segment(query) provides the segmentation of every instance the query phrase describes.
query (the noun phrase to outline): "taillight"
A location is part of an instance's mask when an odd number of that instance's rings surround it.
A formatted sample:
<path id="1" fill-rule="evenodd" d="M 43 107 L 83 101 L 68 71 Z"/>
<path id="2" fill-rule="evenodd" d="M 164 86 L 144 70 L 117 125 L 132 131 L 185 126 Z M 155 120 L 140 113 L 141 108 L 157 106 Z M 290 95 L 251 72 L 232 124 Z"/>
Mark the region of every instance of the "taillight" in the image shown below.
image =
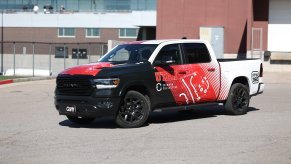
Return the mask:
<path id="1" fill-rule="evenodd" d="M 263 64 L 261 62 L 260 69 L 260 77 L 263 77 Z"/>

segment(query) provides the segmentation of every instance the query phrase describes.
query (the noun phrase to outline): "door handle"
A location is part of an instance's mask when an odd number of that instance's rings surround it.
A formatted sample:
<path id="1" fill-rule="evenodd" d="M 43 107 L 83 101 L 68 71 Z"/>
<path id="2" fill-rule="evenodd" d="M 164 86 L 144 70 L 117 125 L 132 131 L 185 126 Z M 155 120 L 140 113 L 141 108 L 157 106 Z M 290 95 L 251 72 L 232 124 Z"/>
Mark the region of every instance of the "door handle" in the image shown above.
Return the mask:
<path id="1" fill-rule="evenodd" d="M 177 73 L 182 74 L 187 74 L 187 72 L 185 71 L 180 71 Z"/>
<path id="2" fill-rule="evenodd" d="M 208 72 L 214 72 L 215 70 L 215 68 L 208 68 L 208 70 L 207 68 Z"/>

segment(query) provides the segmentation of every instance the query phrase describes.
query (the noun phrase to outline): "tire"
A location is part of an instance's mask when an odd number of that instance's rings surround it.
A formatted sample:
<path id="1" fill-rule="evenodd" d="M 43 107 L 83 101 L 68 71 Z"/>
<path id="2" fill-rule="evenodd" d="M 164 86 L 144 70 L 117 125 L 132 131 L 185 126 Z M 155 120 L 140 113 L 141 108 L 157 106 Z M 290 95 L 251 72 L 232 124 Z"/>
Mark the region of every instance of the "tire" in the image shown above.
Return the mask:
<path id="1" fill-rule="evenodd" d="M 67 116 L 68 120 L 69 120 L 74 123 L 79 124 L 89 124 L 95 120 L 95 118 L 80 117 L 74 116 Z"/>
<path id="2" fill-rule="evenodd" d="M 246 114 L 249 106 L 250 98 L 249 94 L 249 90 L 245 85 L 238 83 L 234 84 L 233 84 L 230 90 L 227 101 L 226 102 L 224 107 L 227 113 L 231 115 L 241 115 Z"/>
<path id="3" fill-rule="evenodd" d="M 150 101 L 148 97 L 136 91 L 129 91 L 125 96 L 122 101 L 115 120 L 117 125 L 118 125 L 123 128 L 134 128 L 141 127 L 147 121 L 150 111 Z"/>

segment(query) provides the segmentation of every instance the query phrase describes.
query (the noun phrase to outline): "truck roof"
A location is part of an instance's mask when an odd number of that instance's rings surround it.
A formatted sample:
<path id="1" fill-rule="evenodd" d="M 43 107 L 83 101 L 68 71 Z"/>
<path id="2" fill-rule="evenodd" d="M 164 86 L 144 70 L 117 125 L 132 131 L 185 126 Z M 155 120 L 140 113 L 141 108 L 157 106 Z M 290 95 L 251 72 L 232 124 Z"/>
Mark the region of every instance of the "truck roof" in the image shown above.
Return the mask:
<path id="1" fill-rule="evenodd" d="M 196 39 L 168 39 L 166 40 L 149 40 L 139 41 L 127 42 L 123 44 L 159 44 L 167 42 L 174 43 L 204 43 L 208 41 Z"/>

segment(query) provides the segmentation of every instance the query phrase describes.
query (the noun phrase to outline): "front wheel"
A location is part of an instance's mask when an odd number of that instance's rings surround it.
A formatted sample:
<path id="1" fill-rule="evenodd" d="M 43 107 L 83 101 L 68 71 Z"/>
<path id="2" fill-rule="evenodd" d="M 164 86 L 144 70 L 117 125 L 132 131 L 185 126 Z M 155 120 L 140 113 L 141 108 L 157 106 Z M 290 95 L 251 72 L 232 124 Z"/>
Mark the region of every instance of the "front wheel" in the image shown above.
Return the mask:
<path id="1" fill-rule="evenodd" d="M 88 124 L 94 121 L 96 119 L 94 118 L 81 117 L 73 116 L 67 116 L 68 120 L 69 120 L 74 123 L 79 124 Z"/>
<path id="2" fill-rule="evenodd" d="M 245 85 L 238 83 L 234 84 L 233 84 L 231 88 L 229 93 L 228 98 L 225 104 L 225 109 L 228 114 L 235 115 L 241 115 L 246 113 L 249 105 L 250 96 L 249 95 L 249 90 Z"/>
<path id="3" fill-rule="evenodd" d="M 149 115 L 150 109 L 150 102 L 148 97 L 136 91 L 129 91 L 125 96 L 122 102 L 116 117 L 116 123 L 120 126 L 124 128 L 136 128 L 142 126 L 147 120 Z"/>

